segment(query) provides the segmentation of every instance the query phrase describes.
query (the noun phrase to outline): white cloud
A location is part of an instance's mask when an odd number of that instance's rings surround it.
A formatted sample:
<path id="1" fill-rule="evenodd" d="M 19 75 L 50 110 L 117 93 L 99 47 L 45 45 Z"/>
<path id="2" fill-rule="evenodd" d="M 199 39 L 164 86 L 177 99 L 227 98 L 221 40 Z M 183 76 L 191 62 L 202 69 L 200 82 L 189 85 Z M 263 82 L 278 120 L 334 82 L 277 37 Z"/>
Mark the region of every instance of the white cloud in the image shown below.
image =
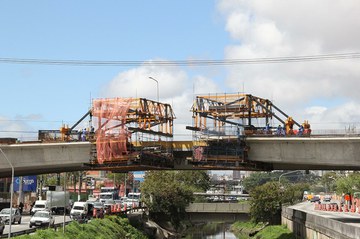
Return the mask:
<path id="1" fill-rule="evenodd" d="M 360 52 L 360 14 L 359 16 L 360 2 L 355 0 L 345 1 L 321 1 L 296 1 L 292 0 L 288 1 L 273 0 L 269 1 L 255 0 L 251 1 L 229 0 L 220 0 L 217 5 L 218 9 L 225 18 L 225 28 L 233 39 L 235 43 L 226 47 L 225 51 L 225 58 L 229 59 L 312 55 L 355 52 Z M 240 83 L 244 82 L 246 92 L 273 100 L 291 115 L 304 115 L 317 120 L 323 119 L 320 115 L 331 121 L 357 120 L 357 115 L 351 114 L 351 109 L 360 102 L 360 94 L 358 94 L 358 88 L 360 76 L 360 60 L 353 60 L 267 64 L 243 65 L 229 68 L 226 84 L 236 91 Z M 309 107 L 314 106 L 310 103 L 317 99 L 330 99 L 328 98 L 353 99 L 354 103 L 346 102 L 340 106 L 330 106 L 325 110 L 320 106 L 311 110 L 323 110 L 315 114 L 309 114 Z"/>
<path id="2" fill-rule="evenodd" d="M 175 139 L 191 139 L 191 132 L 186 130 L 186 126 L 192 125 L 192 114 L 190 111 L 192 105 L 194 94 L 202 93 L 217 92 L 219 89 L 213 81 L 203 76 L 195 76 L 190 78 L 188 74 L 180 68 L 176 67 L 149 66 L 146 65 L 128 70 L 120 73 L 102 89 L 102 97 L 134 97 L 134 96 L 151 99 L 156 99 L 156 82 L 148 78 L 150 76 L 159 81 L 159 88 L 160 102 L 171 104 L 176 117 L 174 124 Z M 207 92 L 203 92 L 205 88 Z"/>
<path id="3" fill-rule="evenodd" d="M 186 73 L 175 67 L 144 66 L 132 69 L 120 73 L 103 88 L 101 94 L 108 97 L 142 97 L 156 100 L 157 96 L 157 85 L 159 88 L 159 96 L 161 102 L 164 99 L 171 98 L 175 96 L 181 95 L 184 90 L 185 90 L 188 83 L 188 79 Z M 158 81 L 158 85 L 154 80 L 148 78 L 152 77 Z"/>
<path id="4" fill-rule="evenodd" d="M 33 140 L 37 139 L 37 133 L 35 133 L 29 128 L 31 128 L 26 122 L 26 121 L 11 120 L 5 117 L 1 116 L 0 117 L 0 138 L 16 138 L 23 141 Z M 24 116 L 24 118 L 29 118 L 26 116 Z"/>

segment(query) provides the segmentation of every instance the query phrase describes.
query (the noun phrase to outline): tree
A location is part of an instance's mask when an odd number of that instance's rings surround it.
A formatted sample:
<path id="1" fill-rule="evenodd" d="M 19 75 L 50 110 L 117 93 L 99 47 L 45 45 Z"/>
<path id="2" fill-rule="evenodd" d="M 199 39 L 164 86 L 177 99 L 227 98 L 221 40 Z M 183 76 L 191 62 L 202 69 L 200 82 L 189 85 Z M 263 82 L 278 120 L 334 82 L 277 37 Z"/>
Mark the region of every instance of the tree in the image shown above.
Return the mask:
<path id="1" fill-rule="evenodd" d="M 334 192 L 336 189 L 336 180 L 338 176 L 337 176 L 336 172 L 326 172 L 321 178 L 321 182 L 323 186 L 324 184 L 325 190 L 326 192 L 331 191 L 329 192 Z"/>
<path id="2" fill-rule="evenodd" d="M 310 187 L 311 186 L 307 183 L 300 183 L 292 184 L 288 183 L 290 184 L 285 185 L 285 188 L 283 188 L 282 195 L 282 203 L 288 203 L 292 205 L 293 204 L 298 202 L 302 200 L 304 195 L 304 191 L 308 191 Z"/>
<path id="3" fill-rule="evenodd" d="M 184 171 L 150 171 L 145 173 L 144 180 L 141 186 L 142 198 L 143 202 L 147 205 L 151 217 L 156 220 L 163 218 L 164 215 L 168 217 L 173 226 L 177 229 L 180 225 L 180 221 L 185 217 L 185 209 L 194 199 L 193 192 L 207 190 L 206 185 L 209 185 L 209 178 L 205 172 L 199 171 L 194 171 L 190 172 Z"/>
<path id="4" fill-rule="evenodd" d="M 275 224 L 280 221 L 281 205 L 285 203 L 289 204 L 293 204 L 297 202 L 302 200 L 303 196 L 303 192 L 309 188 L 309 184 L 305 183 L 300 183 L 294 184 L 290 183 L 283 186 L 278 183 L 279 182 L 272 181 L 256 187 L 250 192 L 251 201 L 250 202 L 250 215 L 252 220 L 257 223 L 260 222 Z"/>
<path id="5" fill-rule="evenodd" d="M 337 179 L 336 182 L 336 190 L 339 195 L 340 195 L 343 193 L 349 193 L 353 194 L 355 192 L 360 191 L 360 173 L 356 172 L 351 174 L 350 174 L 346 177 L 342 177 Z"/>
<path id="6" fill-rule="evenodd" d="M 269 172 L 256 172 L 254 173 L 253 173 L 248 177 L 244 179 L 243 184 L 245 190 L 249 192 L 256 187 L 264 184 L 270 181 L 277 179 L 278 177 Z"/>
<path id="7" fill-rule="evenodd" d="M 250 215 L 252 220 L 256 223 L 263 222 L 273 224 L 277 223 L 278 214 L 279 216 L 281 211 L 282 193 L 278 182 L 269 182 L 262 185 L 255 187 L 250 193 L 251 200 L 250 203 Z"/>
<path id="8" fill-rule="evenodd" d="M 278 181 L 280 176 L 283 174 L 292 171 L 276 171 L 274 172 L 259 172 L 253 173 L 248 177 L 244 179 L 243 183 L 245 190 L 250 192 L 251 190 L 252 189 L 256 187 L 264 184 L 271 181 Z M 311 173 L 310 174 L 306 174 L 299 172 L 289 174 L 281 176 L 281 181 L 283 182 L 300 183 L 312 183 L 316 181 L 317 180 L 317 176 Z"/>

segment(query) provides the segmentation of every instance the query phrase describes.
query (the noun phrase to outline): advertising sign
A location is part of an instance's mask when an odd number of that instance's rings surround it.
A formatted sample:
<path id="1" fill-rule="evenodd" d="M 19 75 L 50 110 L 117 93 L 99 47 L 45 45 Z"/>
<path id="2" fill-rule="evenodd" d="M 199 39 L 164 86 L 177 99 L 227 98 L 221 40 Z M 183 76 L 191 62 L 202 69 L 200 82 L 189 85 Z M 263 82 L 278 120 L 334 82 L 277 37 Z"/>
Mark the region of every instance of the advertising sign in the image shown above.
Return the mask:
<path id="1" fill-rule="evenodd" d="M 22 177 L 23 181 L 23 192 L 36 192 L 37 186 L 37 177 L 35 176 L 24 176 Z M 15 192 L 19 191 L 19 189 L 20 177 L 15 177 L 14 180 L 14 190 Z"/>

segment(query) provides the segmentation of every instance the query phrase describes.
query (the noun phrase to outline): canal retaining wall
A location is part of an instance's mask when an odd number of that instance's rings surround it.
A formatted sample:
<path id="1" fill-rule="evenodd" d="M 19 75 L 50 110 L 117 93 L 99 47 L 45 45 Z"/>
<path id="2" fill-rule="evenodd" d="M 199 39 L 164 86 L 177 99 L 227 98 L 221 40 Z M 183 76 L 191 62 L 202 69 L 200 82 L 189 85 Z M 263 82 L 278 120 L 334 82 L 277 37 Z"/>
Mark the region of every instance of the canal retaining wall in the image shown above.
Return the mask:
<path id="1" fill-rule="evenodd" d="M 339 220 L 328 218 L 287 207 L 282 207 L 282 224 L 287 226 L 288 229 L 294 233 L 297 238 L 322 239 L 349 239 L 360 238 L 360 227 L 353 226 L 349 224 L 344 223 Z"/>

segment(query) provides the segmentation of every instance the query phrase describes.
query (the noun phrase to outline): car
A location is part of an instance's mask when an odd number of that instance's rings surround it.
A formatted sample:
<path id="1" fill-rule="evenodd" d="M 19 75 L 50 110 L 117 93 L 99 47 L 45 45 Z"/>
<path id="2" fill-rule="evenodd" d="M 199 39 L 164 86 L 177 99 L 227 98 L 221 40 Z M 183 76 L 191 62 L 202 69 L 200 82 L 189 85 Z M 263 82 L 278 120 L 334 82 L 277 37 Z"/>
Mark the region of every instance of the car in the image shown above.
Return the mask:
<path id="1" fill-rule="evenodd" d="M 5 228 L 5 224 L 1 218 L 0 216 L 0 236 L 4 234 L 3 233 Z"/>
<path id="2" fill-rule="evenodd" d="M 100 202 L 94 202 L 93 204 L 93 208 L 96 209 L 104 209 L 104 204 Z"/>
<path id="3" fill-rule="evenodd" d="M 332 198 L 332 196 L 330 195 L 325 195 L 323 199 L 324 202 L 330 202 Z"/>
<path id="4" fill-rule="evenodd" d="M 13 225 L 16 221 L 19 224 L 21 224 L 22 217 L 18 208 L 12 208 L 11 211 L 10 208 L 3 208 L 0 212 L 0 216 L 5 224 L 9 223 L 10 219 L 10 210 L 12 213 L 11 218 L 12 221 L 11 222 Z"/>
<path id="5" fill-rule="evenodd" d="M 55 223 L 55 220 L 53 216 L 50 211 L 44 210 L 43 211 L 39 211 L 35 212 L 33 216 L 31 218 L 29 224 L 29 228 L 32 228 L 33 226 L 40 227 L 54 227 Z"/>
<path id="6" fill-rule="evenodd" d="M 310 202 L 320 202 L 320 197 L 318 196 L 313 196 L 310 200 Z"/>

